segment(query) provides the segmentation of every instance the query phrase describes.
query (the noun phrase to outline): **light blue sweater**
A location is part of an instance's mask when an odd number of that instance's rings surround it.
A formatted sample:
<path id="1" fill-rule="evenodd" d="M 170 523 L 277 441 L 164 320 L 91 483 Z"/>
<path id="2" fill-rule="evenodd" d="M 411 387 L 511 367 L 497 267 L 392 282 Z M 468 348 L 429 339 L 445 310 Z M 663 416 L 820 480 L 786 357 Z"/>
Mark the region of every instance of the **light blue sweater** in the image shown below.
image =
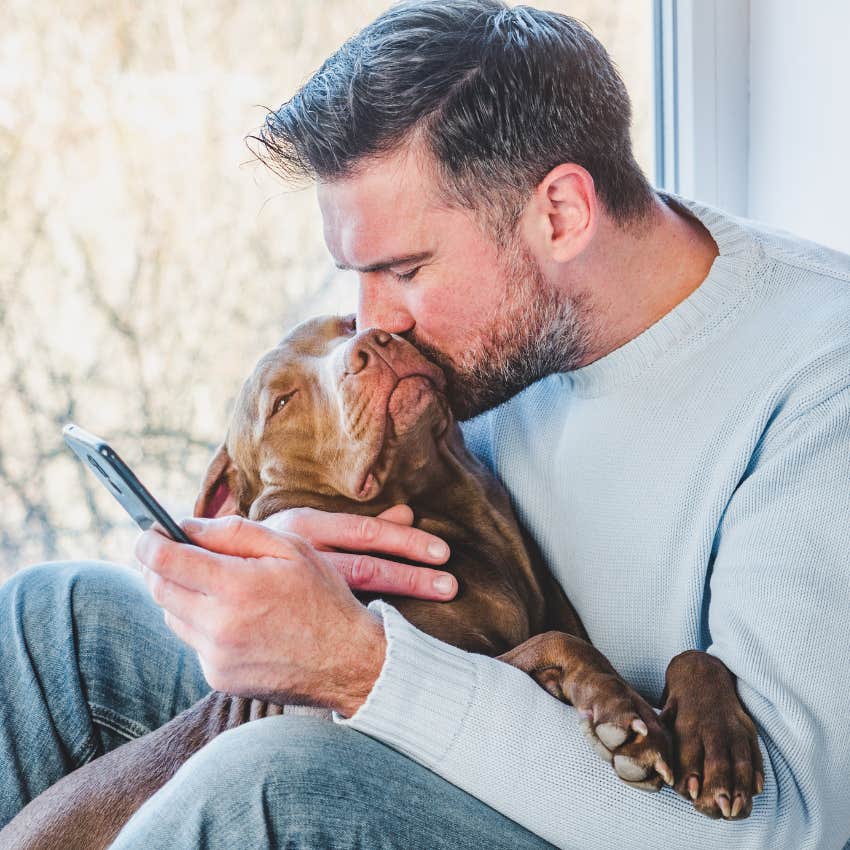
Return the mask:
<path id="1" fill-rule="evenodd" d="M 495 660 L 457 650 L 418 631 L 388 605 L 379 602 L 389 643 L 386 663 L 366 703 L 347 723 L 401 751 L 556 845 L 577 850 L 672 850 L 676 848 L 850 848 L 850 258 L 679 198 L 708 227 L 720 250 L 708 276 L 699 288 L 640 336 L 586 367 L 540 381 L 506 404 L 465 426 L 466 442 L 503 481 L 595 643 L 628 681 L 655 705 L 661 699 L 667 662 L 683 649 L 701 648 L 719 657 L 737 677 L 740 696 L 757 723 L 765 765 L 765 789 L 746 822 L 709 821 L 667 787 L 655 795 L 630 789 L 588 748 L 572 708 L 556 701 L 524 674 Z"/>

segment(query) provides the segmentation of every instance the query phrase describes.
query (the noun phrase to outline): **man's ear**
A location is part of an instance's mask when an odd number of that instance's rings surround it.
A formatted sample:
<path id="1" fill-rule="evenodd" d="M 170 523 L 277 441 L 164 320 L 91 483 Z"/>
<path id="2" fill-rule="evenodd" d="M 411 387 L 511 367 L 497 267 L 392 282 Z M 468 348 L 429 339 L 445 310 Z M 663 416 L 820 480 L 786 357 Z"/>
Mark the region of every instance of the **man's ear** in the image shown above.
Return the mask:
<path id="1" fill-rule="evenodd" d="M 549 171 L 538 185 L 523 216 L 523 231 L 535 255 L 541 261 L 567 262 L 578 256 L 593 239 L 599 224 L 600 209 L 592 177 L 586 169 L 576 163 L 561 163 Z"/>
<path id="2" fill-rule="evenodd" d="M 209 464 L 198 496 L 194 504 L 193 516 L 211 518 L 228 515 L 239 514 L 238 497 L 243 488 L 240 486 L 241 476 L 230 457 L 225 444 L 221 444 Z"/>

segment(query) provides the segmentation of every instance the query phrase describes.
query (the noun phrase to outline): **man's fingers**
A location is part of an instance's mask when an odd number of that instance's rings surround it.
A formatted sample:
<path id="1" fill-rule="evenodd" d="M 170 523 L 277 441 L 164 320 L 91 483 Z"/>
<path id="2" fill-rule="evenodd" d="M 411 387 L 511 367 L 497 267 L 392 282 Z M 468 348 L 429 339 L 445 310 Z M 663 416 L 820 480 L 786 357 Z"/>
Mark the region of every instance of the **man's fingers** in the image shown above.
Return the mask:
<path id="1" fill-rule="evenodd" d="M 198 618 L 204 619 L 207 598 L 204 594 L 187 588 L 163 577 L 142 564 L 142 575 L 154 601 L 167 612 L 185 622 L 190 624 Z"/>
<path id="2" fill-rule="evenodd" d="M 388 521 L 407 526 L 411 526 L 414 519 L 414 515 L 412 510 L 408 505 L 402 504 L 393 506 L 377 515 L 379 519 L 384 519 Z"/>
<path id="3" fill-rule="evenodd" d="M 429 600 L 444 601 L 451 599 L 456 595 L 458 588 L 456 579 L 451 574 L 424 567 L 402 564 L 367 555 L 355 555 L 344 553 L 327 552 L 323 554 L 334 566 L 353 590 L 387 593 Z"/>
<path id="4" fill-rule="evenodd" d="M 393 506 L 390 510 L 392 519 L 377 517 L 325 512 L 309 508 L 292 509 L 274 517 L 273 527 L 299 535 L 307 539 L 317 548 L 347 551 L 372 552 L 403 557 L 413 561 L 440 565 L 448 559 L 450 552 L 448 545 L 437 536 L 396 521 L 402 514 L 403 506 Z"/>
<path id="5" fill-rule="evenodd" d="M 268 556 L 286 559 L 291 559 L 309 546 L 308 542 L 285 530 L 279 530 L 275 527 L 247 519 L 237 515 L 230 515 L 212 519 L 189 518 L 182 521 L 181 526 L 186 532 L 200 547 L 211 552 L 243 558 L 259 558 Z"/>
<path id="6" fill-rule="evenodd" d="M 179 543 L 154 530 L 144 531 L 138 538 L 135 547 L 135 556 L 142 565 L 163 578 L 181 585 L 186 589 L 203 593 L 216 592 L 221 569 L 221 556 L 195 546 Z"/>

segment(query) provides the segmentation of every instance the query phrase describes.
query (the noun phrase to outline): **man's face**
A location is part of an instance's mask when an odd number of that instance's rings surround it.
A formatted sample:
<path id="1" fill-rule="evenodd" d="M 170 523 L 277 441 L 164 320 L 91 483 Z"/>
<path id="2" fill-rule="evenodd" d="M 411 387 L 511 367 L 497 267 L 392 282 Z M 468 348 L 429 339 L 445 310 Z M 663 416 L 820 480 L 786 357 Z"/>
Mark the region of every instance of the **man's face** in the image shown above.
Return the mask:
<path id="1" fill-rule="evenodd" d="M 587 346 L 587 323 L 580 299 L 568 299 L 548 282 L 519 235 L 503 250 L 469 211 L 447 206 L 438 199 L 435 183 L 413 154 L 405 151 L 366 167 L 353 177 L 319 184 L 318 194 L 327 245 L 338 266 L 359 272 L 358 328 L 378 327 L 405 337 L 442 368 L 447 376 L 447 396 L 457 419 L 468 419 L 503 402 L 546 374 L 576 368 Z"/>

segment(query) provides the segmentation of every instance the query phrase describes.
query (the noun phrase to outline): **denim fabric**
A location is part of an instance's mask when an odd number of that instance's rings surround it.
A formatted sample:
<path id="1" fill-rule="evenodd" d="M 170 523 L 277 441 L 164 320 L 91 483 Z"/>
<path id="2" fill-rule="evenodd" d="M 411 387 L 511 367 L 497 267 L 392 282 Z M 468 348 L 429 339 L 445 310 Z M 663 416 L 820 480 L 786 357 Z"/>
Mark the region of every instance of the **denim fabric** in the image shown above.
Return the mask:
<path id="1" fill-rule="evenodd" d="M 549 844 L 396 751 L 357 731 L 303 715 L 266 718 L 222 734 L 187 762 L 176 776 L 138 811 L 112 845 L 110 850 L 164 850 L 201 847 L 216 850 L 236 848 L 324 848 L 336 850 L 438 850 L 459 849 L 515 850 L 549 848 Z"/>
<path id="2" fill-rule="evenodd" d="M 24 569 L 0 587 L 0 777 L 0 826 L 6 823 L 27 802 L 65 774 L 126 741 L 153 730 L 194 703 L 209 690 L 194 654 L 166 628 L 161 610 L 153 602 L 139 574 L 132 569 L 99 562 L 55 562 Z"/>
<path id="3" fill-rule="evenodd" d="M 224 848 L 541 848 L 551 846 L 416 763 L 359 732 L 309 717 L 288 716 L 263 719 L 223 734 L 196 755 L 129 822 L 112 847 L 181 850 Z M 1 827 L 32 798 L 68 772 L 124 742 L 157 728 L 210 691 L 194 653 L 169 631 L 138 574 L 130 569 L 100 562 L 57 562 L 27 568 L 0 587 L 0 823 Z"/>

